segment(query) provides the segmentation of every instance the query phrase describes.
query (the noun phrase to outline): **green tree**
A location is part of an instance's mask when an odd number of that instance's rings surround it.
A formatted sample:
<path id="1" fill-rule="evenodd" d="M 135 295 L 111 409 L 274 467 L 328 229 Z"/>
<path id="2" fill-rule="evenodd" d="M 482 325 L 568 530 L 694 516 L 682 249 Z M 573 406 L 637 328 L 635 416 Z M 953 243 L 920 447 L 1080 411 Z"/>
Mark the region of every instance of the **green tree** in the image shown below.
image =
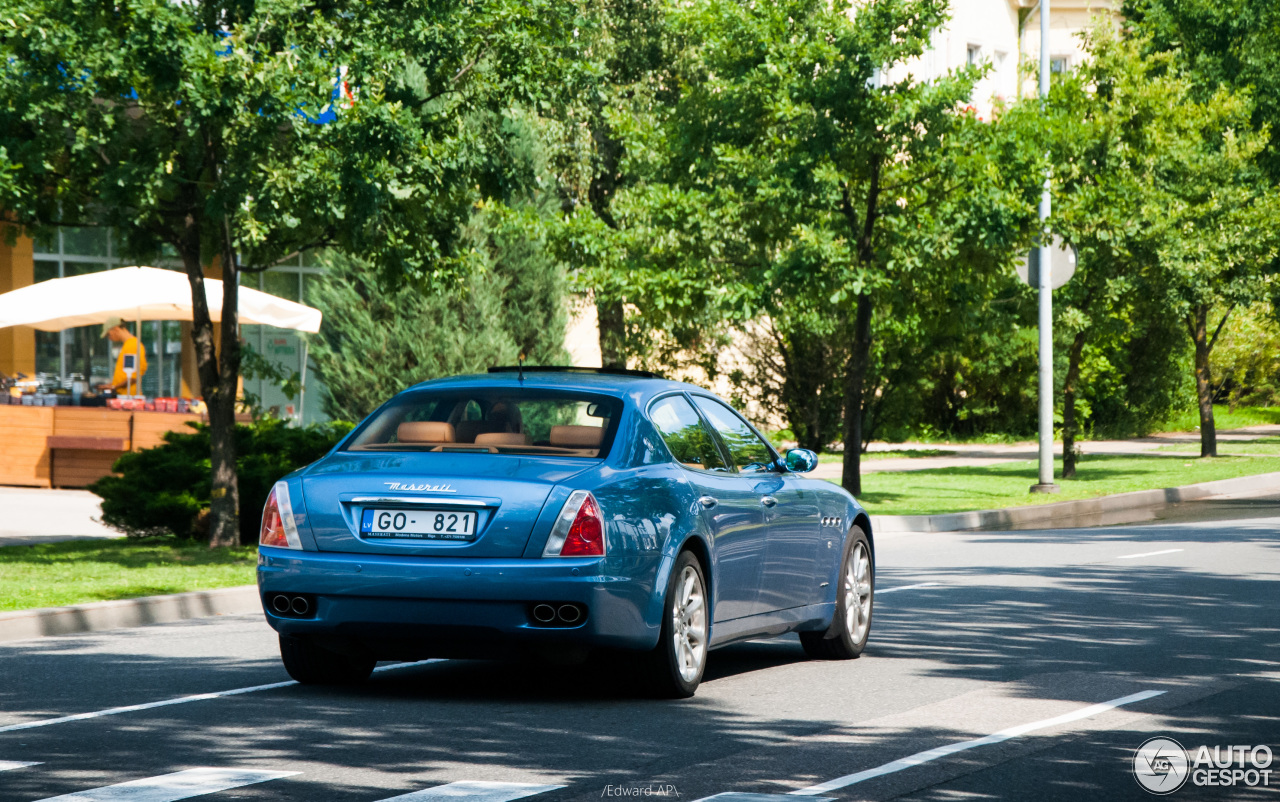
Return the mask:
<path id="1" fill-rule="evenodd" d="M 11 0 L 0 14 L 0 203 L 9 218 L 26 225 L 112 225 L 123 233 L 129 252 L 147 255 L 166 245 L 176 250 L 190 281 L 195 309 L 192 330 L 201 388 L 210 413 L 213 545 L 235 543 L 239 510 L 233 419 L 240 356 L 236 290 L 240 273 L 261 270 L 305 248 L 331 246 L 366 257 L 389 280 L 445 281 L 458 269 L 457 241 L 473 200 L 474 174 L 485 155 L 465 123 L 474 110 L 507 107 L 515 97 L 535 101 L 546 93 L 572 26 L 573 8 L 556 0 L 496 0 L 479 5 L 461 0 L 372 4 L 341 0 L 317 6 L 293 0 L 97 3 L 86 0 Z M 225 285 L 220 344 L 204 296 L 204 268 L 217 258 Z"/>
<path id="2" fill-rule="evenodd" d="M 1144 288 L 1142 276 L 1156 259 L 1148 238 L 1150 228 L 1141 215 L 1153 208 L 1148 205 L 1151 183 L 1157 178 L 1164 150 L 1179 134 L 1187 85 L 1169 70 L 1169 59 L 1144 57 L 1141 40 L 1122 40 L 1108 24 L 1099 25 L 1086 36 L 1087 62 L 1053 85 L 1046 112 L 1041 111 L 1039 101 L 1025 101 L 1020 111 L 1028 116 L 1048 113 L 1055 196 L 1053 228 L 1078 249 L 1078 268 L 1072 280 L 1055 292 L 1056 332 L 1066 336 L 1066 368 L 1062 383 L 1063 479 L 1073 478 L 1076 471 L 1076 441 L 1081 432 L 1081 382 L 1087 347 L 1125 338 Z"/>
<path id="3" fill-rule="evenodd" d="M 341 326 L 322 327 L 312 351 L 317 377 L 326 387 L 325 410 L 333 418 L 357 421 L 405 387 L 431 378 L 483 371 L 492 365 L 513 364 L 522 356 L 531 364 L 564 364 L 566 274 L 541 236 L 559 208 L 550 173 L 550 155 L 545 139 L 544 121 L 525 111 L 513 109 L 500 114 L 476 114 L 468 124 L 488 145 L 489 158 L 480 174 L 475 208 L 459 240 L 468 258 L 460 280 L 444 287 L 417 283 L 389 289 L 364 262 L 330 253 L 322 279 L 314 283 L 309 300 Z"/>
<path id="4" fill-rule="evenodd" d="M 1274 185 L 1280 182 L 1280 5 L 1236 0 L 1129 0 L 1122 7 L 1133 29 L 1143 36 L 1148 50 L 1167 54 L 1176 64 L 1188 95 L 1207 110 L 1188 121 L 1204 138 L 1203 148 L 1191 145 L 1180 155 L 1186 170 L 1171 167 L 1164 200 L 1177 217 L 1161 218 L 1168 237 L 1160 250 L 1171 303 L 1178 312 L 1194 348 L 1194 370 L 1200 414 L 1203 456 L 1216 455 L 1216 436 L 1212 415 L 1213 388 L 1211 364 L 1213 349 L 1233 309 L 1251 304 L 1265 293 L 1279 309 L 1280 297 L 1264 276 L 1280 271 L 1280 260 L 1274 241 L 1277 218 Z M 1215 323 L 1213 309 L 1223 310 Z"/>
<path id="5" fill-rule="evenodd" d="M 326 326 L 312 339 L 311 356 L 317 379 L 325 385 L 324 410 L 334 419 L 358 421 L 395 394 L 420 381 L 442 376 L 481 371 L 492 365 L 513 363 L 519 350 L 501 325 L 503 281 L 493 273 L 478 267 L 468 280 L 448 291 L 431 291 L 410 285 L 391 291 L 382 286 L 368 264 L 336 253 L 326 258 L 323 278 L 313 284 L 309 300 L 330 320 L 342 320 L 341 326 Z"/>
<path id="6" fill-rule="evenodd" d="M 616 206 L 617 197 L 643 179 L 629 168 L 626 112 L 654 99 L 652 79 L 669 60 L 665 0 L 603 0 L 583 5 L 580 67 L 572 73 L 558 102 L 557 179 L 565 220 L 553 229 L 560 257 L 574 269 L 575 286 L 591 295 L 596 308 L 603 367 L 626 367 L 628 352 L 639 346 L 643 338 L 627 334 L 627 304 L 637 299 L 624 276 L 630 265 L 626 246 L 616 241 L 628 225 L 627 211 Z"/>
<path id="7" fill-rule="evenodd" d="M 639 208 L 637 231 L 662 219 L 679 220 L 673 234 L 654 242 L 642 256 L 654 271 L 628 271 L 627 279 L 650 291 L 641 305 L 673 304 L 673 296 L 652 276 L 684 276 L 668 285 L 725 288 L 711 298 L 695 292 L 694 309 L 707 307 L 744 318 L 761 311 L 795 331 L 844 339 L 850 345 L 839 369 L 844 410 L 844 487 L 858 494 L 867 413 L 887 392 L 875 386 L 877 367 L 877 331 L 927 326 L 940 311 L 949 286 L 980 286 L 1003 274 L 1015 245 L 1029 235 L 1032 183 L 994 174 L 989 155 L 1000 146 L 998 128 L 965 111 L 980 71 L 969 68 L 929 82 L 898 74 L 927 47 L 932 32 L 946 20 L 947 5 L 940 0 L 877 0 L 867 3 L 790 2 L 758 4 L 708 0 L 672 11 L 676 40 L 684 43 L 665 82 L 681 88 L 668 114 L 634 118 L 660 181 L 615 202 Z M 671 256 L 681 237 L 696 243 Z"/>
<path id="8" fill-rule="evenodd" d="M 1197 101 L 1206 102 L 1222 87 L 1249 91 L 1253 100 L 1249 118 L 1255 131 L 1268 131 L 1268 143 L 1261 160 L 1273 180 L 1280 180 L 1280 5 L 1273 2 L 1255 2 L 1251 0 L 1127 0 L 1121 5 L 1127 24 L 1142 40 L 1149 51 L 1168 53 L 1175 58 L 1191 83 L 1191 89 Z"/>

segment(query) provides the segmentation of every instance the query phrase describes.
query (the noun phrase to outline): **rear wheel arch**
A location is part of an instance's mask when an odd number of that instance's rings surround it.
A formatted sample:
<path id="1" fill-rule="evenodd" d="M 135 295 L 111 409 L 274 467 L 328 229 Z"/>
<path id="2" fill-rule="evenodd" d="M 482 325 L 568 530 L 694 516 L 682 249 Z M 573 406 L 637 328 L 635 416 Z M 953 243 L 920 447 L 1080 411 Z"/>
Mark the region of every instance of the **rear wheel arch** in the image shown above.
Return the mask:
<path id="1" fill-rule="evenodd" d="M 707 600 L 712 612 L 714 611 L 714 602 L 716 589 L 715 582 L 712 574 L 710 552 L 705 542 L 699 537 L 695 535 L 690 535 L 683 542 L 673 557 L 673 561 L 678 558 L 681 552 L 690 551 L 700 563 L 706 588 Z"/>
<path id="2" fill-rule="evenodd" d="M 859 511 L 854 518 L 853 525 L 860 527 L 863 532 L 866 536 L 873 563 L 874 565 L 875 551 L 874 537 L 869 516 L 865 511 Z"/>

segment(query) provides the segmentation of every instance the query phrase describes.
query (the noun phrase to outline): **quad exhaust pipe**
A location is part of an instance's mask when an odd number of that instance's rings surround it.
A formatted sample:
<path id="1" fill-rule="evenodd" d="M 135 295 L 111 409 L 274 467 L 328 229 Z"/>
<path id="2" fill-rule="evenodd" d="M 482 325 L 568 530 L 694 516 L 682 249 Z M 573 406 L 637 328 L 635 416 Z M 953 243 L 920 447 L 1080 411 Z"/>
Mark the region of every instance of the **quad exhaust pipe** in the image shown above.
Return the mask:
<path id="1" fill-rule="evenodd" d="M 301 618 L 310 617 L 313 613 L 315 606 L 313 599 L 306 595 L 282 594 L 274 594 L 267 599 L 270 609 L 280 616 Z"/>
<path id="2" fill-rule="evenodd" d="M 577 626 L 585 620 L 587 612 L 585 606 L 575 603 L 550 603 L 545 602 L 533 604 L 531 611 L 531 616 L 535 624 L 542 627 L 570 627 Z"/>

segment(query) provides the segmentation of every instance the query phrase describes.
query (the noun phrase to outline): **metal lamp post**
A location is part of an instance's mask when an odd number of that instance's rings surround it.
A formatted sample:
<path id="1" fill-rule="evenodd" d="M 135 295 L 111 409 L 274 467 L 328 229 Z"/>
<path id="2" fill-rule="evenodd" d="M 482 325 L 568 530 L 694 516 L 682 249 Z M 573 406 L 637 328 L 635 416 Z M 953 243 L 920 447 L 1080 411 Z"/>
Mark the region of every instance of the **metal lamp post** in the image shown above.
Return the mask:
<path id="1" fill-rule="evenodd" d="M 1050 175 L 1047 167 L 1039 209 L 1041 232 L 1039 251 L 1038 289 L 1039 293 L 1039 482 L 1030 488 L 1031 492 L 1057 492 L 1060 488 L 1054 481 L 1053 393 L 1052 316 L 1052 297 L 1051 240 L 1047 232 L 1047 222 L 1051 209 Z M 1040 0 L 1040 57 L 1039 90 L 1043 110 L 1047 104 L 1050 88 L 1051 63 L 1049 41 L 1050 0 Z"/>

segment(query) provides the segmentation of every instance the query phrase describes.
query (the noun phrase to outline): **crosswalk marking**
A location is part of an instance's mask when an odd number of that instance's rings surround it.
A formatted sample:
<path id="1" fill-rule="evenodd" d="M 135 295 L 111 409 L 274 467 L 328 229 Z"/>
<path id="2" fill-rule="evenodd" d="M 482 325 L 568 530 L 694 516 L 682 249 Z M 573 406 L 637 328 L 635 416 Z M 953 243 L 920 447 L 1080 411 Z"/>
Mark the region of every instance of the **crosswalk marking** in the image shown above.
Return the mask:
<path id="1" fill-rule="evenodd" d="M 809 787 L 790 792 L 794 796 L 810 796 L 840 789 L 877 777 L 893 773 L 962 751 L 1011 740 L 1035 731 L 1088 718 L 1116 708 L 1162 695 L 1166 691 L 1147 690 L 1083 708 L 1052 718 L 1008 728 L 984 737 L 949 744 L 921 752 L 872 768 Z"/>
<path id="2" fill-rule="evenodd" d="M 300 684 L 294 680 L 279 682 L 187 696 L 158 701 L 70 715 L 49 719 L 44 719 L 9 725 L 0 726 L 0 733 L 23 730 L 153 709 L 161 707 L 215 699 L 288 687 Z M 398 663 L 374 668 L 375 673 L 395 670 L 444 661 L 438 658 L 414 663 Z"/>
<path id="3" fill-rule="evenodd" d="M 164 775 L 137 780 L 46 799 L 40 802 L 171 802 L 299 774 L 299 772 L 280 771 L 243 770 L 205 767 L 201 767 Z"/>
<path id="4" fill-rule="evenodd" d="M 4 771 L 22 768 L 37 765 L 41 764 L 38 762 L 6 761 L 0 761 L 0 771 Z"/>
<path id="5" fill-rule="evenodd" d="M 467 802 L 509 802 L 564 787 L 563 785 L 544 785 L 520 783 L 472 781 L 459 781 L 388 798 L 379 802 L 458 802 L 463 799 Z"/>
<path id="6" fill-rule="evenodd" d="M 740 802 L 794 802 L 794 797 L 784 794 L 744 793 L 736 792 L 726 792 L 696 800 L 696 802 Z M 817 802 L 833 802 L 834 798 L 824 797 L 809 797 Z"/>

